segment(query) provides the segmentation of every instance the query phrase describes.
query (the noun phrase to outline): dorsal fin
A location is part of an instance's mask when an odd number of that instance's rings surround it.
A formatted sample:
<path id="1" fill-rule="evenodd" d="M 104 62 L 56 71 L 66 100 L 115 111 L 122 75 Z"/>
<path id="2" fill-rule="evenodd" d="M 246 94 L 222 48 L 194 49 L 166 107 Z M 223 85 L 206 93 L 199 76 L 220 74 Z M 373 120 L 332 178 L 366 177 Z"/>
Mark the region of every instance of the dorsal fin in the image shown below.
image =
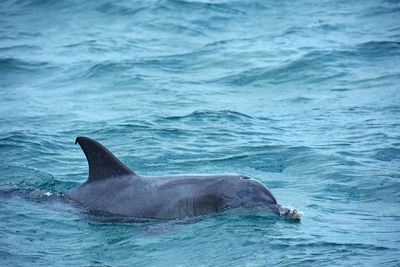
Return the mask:
<path id="1" fill-rule="evenodd" d="M 136 174 L 127 167 L 119 160 L 107 149 L 99 143 L 89 138 L 85 137 L 77 137 L 75 143 L 78 143 L 84 152 L 88 162 L 89 168 L 89 176 L 87 182 L 97 181 L 108 178 L 113 177 L 125 175 L 134 175 Z"/>

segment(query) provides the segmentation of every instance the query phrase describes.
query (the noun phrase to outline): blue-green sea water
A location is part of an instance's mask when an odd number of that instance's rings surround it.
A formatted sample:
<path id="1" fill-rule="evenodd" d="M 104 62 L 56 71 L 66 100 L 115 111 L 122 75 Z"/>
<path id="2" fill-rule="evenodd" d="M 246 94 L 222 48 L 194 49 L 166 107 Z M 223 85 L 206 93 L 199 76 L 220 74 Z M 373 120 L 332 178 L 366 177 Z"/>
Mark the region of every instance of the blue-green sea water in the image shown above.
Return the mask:
<path id="1" fill-rule="evenodd" d="M 1 0 L 0 9 L 0 266 L 340 266 L 400 266 L 400 2 L 395 0 L 367 1 L 260 1 L 213 0 L 89 1 Z M 143 175 L 161 175 L 191 173 L 243 173 L 264 182 L 282 205 L 294 207 L 303 213 L 302 222 L 295 223 L 248 211 L 229 211 L 189 221 L 167 221 L 121 222 L 101 219 L 81 211 L 69 203 L 50 197 L 75 187 L 86 180 L 88 173 L 86 158 L 74 141 L 77 135 L 89 136 L 101 142 L 137 173 Z"/>

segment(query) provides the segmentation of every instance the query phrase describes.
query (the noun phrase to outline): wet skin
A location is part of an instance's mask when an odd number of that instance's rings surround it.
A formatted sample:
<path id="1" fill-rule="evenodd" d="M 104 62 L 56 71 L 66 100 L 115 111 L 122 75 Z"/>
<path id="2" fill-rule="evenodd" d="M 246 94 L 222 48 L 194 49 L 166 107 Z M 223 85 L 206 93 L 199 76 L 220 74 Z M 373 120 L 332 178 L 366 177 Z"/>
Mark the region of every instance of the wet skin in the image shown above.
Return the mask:
<path id="1" fill-rule="evenodd" d="M 269 213 L 295 220 L 299 220 L 300 216 L 297 211 L 284 208 L 277 204 L 276 199 L 265 185 L 245 175 L 233 174 L 161 176 L 149 177 L 139 176 L 124 165 L 109 151 L 99 143 L 86 137 L 78 137 L 76 141 L 84 151 L 89 163 L 89 177 L 87 181 L 77 188 L 66 193 L 67 197 L 87 208 L 113 215 L 140 218 L 179 219 L 198 216 L 234 208 L 249 208 L 258 207 Z"/>

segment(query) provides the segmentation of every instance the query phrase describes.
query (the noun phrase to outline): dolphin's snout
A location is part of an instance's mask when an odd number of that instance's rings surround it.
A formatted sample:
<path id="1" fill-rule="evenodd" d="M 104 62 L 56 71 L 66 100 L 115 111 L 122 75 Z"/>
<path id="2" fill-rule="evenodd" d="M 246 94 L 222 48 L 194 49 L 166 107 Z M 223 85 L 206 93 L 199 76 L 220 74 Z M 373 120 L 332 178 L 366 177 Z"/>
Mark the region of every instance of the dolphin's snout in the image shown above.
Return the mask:
<path id="1" fill-rule="evenodd" d="M 281 217 L 283 217 L 289 220 L 294 221 L 300 221 L 301 219 L 301 213 L 299 212 L 295 209 L 291 209 L 283 207 L 282 206 L 278 204 L 271 207 L 273 212 L 278 216 Z"/>
<path id="2" fill-rule="evenodd" d="M 301 214 L 295 209 L 293 210 L 288 210 L 290 211 L 286 214 L 286 218 L 290 220 L 294 220 L 297 221 L 301 220 Z"/>

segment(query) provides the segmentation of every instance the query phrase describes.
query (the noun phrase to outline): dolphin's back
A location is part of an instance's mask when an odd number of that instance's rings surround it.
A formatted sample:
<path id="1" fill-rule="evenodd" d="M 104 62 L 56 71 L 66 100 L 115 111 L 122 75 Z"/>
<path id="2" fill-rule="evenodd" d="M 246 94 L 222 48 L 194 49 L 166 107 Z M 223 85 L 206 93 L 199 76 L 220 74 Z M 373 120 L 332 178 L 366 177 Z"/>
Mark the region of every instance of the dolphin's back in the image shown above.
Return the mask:
<path id="1" fill-rule="evenodd" d="M 175 176 L 153 177 L 125 176 L 121 176 L 94 182 L 86 182 L 79 187 L 68 192 L 66 195 L 86 208 L 120 216 L 143 218 L 158 218 L 167 219 L 191 217 L 220 211 L 225 208 L 225 202 L 218 189 L 220 181 L 213 176 Z"/>
<path id="2" fill-rule="evenodd" d="M 262 205 L 265 207 L 269 205 L 277 205 L 276 200 L 266 187 L 257 181 L 245 176 L 235 174 L 201 175 L 196 174 L 184 175 L 160 176 L 143 177 L 137 175 L 120 161 L 108 150 L 97 142 L 86 137 L 79 137 L 75 140 L 81 147 L 88 161 L 89 169 L 89 176 L 86 182 L 78 187 L 67 192 L 66 196 L 83 206 L 90 209 L 114 215 L 138 218 L 160 218 L 169 219 L 191 217 L 220 211 L 225 209 L 246 206 Z"/>
<path id="3" fill-rule="evenodd" d="M 148 203 L 141 201 L 145 196 L 149 196 L 151 193 L 144 184 L 142 180 L 132 175 L 128 176 L 120 176 L 93 182 L 87 182 L 75 189 L 73 189 L 66 193 L 67 196 L 81 205 L 89 209 L 117 215 L 133 217 L 138 217 L 142 212 L 140 211 L 147 208 Z"/>
<path id="4" fill-rule="evenodd" d="M 67 192 L 66 196 L 83 206 L 89 209 L 121 216 L 155 218 L 179 218 L 190 217 L 218 211 L 224 208 L 224 202 L 219 189 L 225 178 L 232 175 L 194 175 L 141 177 L 137 175 L 120 161 L 107 149 L 99 143 L 87 137 L 79 137 L 75 140 L 81 147 L 87 159 L 89 167 L 89 175 L 87 181 L 77 188 Z"/>

